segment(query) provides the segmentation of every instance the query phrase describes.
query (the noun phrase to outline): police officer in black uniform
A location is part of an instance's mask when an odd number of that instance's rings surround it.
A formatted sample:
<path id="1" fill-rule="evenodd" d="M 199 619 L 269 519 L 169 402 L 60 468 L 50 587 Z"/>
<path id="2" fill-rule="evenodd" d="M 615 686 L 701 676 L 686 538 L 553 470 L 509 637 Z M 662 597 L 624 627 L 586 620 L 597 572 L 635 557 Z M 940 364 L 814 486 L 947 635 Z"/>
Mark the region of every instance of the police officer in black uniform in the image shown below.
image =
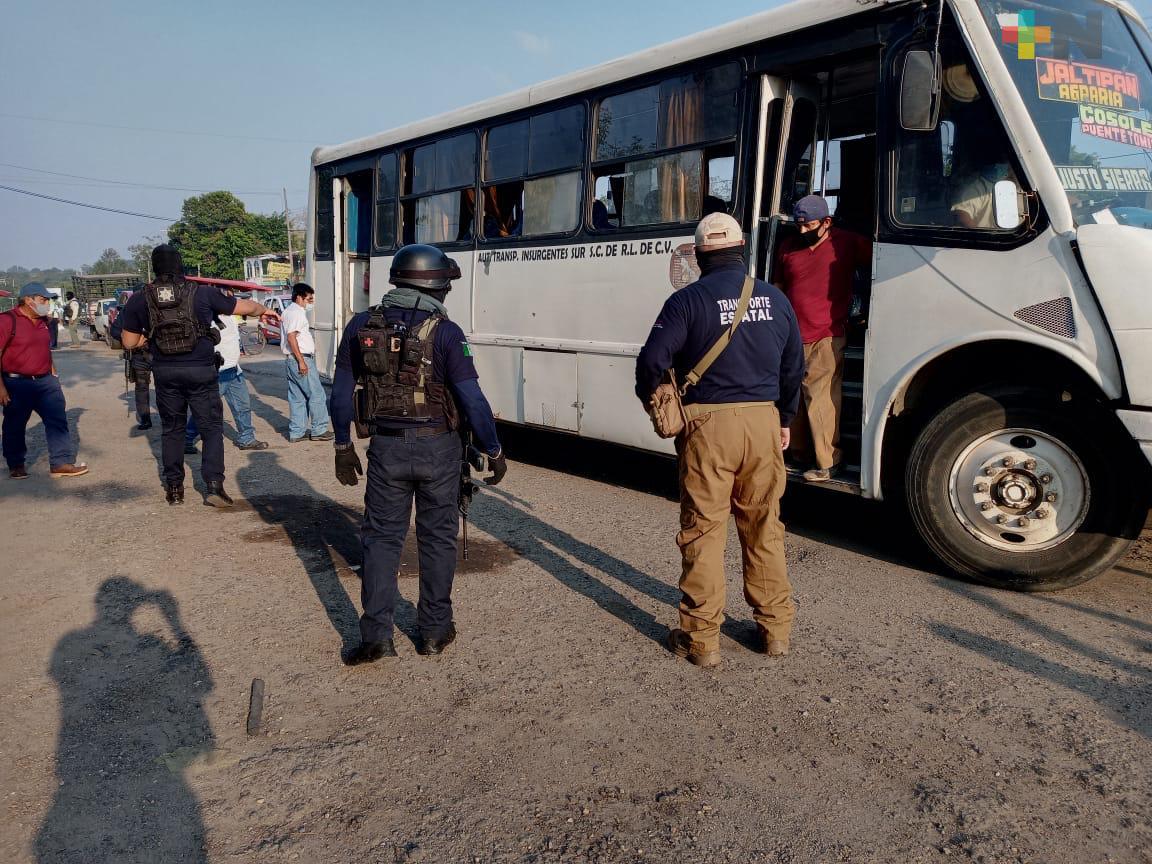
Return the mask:
<path id="1" fill-rule="evenodd" d="M 335 474 L 343 485 L 356 485 L 363 470 L 349 431 L 354 419 L 360 437 L 370 437 L 363 537 L 361 644 L 343 659 L 349 666 L 397 656 L 392 638 L 401 554 L 415 497 L 420 579 L 417 652 L 424 655 L 440 654 L 456 637 L 450 597 L 456 563 L 463 443 L 459 428 L 468 428 L 493 473 L 485 481 L 494 486 L 507 472 L 491 409 L 479 385 L 470 347 L 461 328 L 449 319 L 443 301 L 460 271 L 455 261 L 433 246 L 413 243 L 399 250 L 391 263 L 389 282 L 396 287 L 383 297 L 380 305 L 355 316 L 346 327 L 337 356 L 331 404 L 335 435 Z"/>
<path id="2" fill-rule="evenodd" d="M 125 375 L 126 381 L 133 384 L 138 431 L 144 431 L 153 428 L 150 409 L 150 393 L 152 372 L 151 353 L 147 345 L 130 350 L 124 350 Z M 131 295 L 126 297 L 122 294 L 118 303 L 119 313 L 109 328 L 110 335 L 113 340 L 122 342 L 123 323 L 122 313 Z"/>
<path id="3" fill-rule="evenodd" d="M 183 503 L 185 429 L 189 410 L 203 438 L 201 474 L 205 484 L 204 504 L 217 507 L 230 507 L 234 502 L 223 489 L 224 470 L 223 415 L 218 383 L 215 347 L 219 340 L 219 331 L 211 326 L 215 316 L 238 314 L 258 316 L 276 320 L 278 316 L 253 300 L 238 300 L 211 286 L 199 286 L 184 279 L 180 252 L 166 243 L 152 251 L 152 266 L 157 279 L 130 298 L 122 313 L 122 344 L 130 351 L 146 344 L 150 346 L 158 412 L 162 422 L 162 457 L 166 499 L 171 506 Z"/>

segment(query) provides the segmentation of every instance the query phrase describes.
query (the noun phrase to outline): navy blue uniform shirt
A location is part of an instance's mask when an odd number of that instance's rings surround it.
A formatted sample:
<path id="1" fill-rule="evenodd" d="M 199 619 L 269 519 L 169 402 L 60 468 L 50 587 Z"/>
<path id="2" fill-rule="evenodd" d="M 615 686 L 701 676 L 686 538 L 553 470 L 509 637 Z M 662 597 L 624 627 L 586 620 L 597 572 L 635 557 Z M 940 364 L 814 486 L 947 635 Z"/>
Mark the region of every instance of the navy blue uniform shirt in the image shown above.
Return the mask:
<path id="1" fill-rule="evenodd" d="M 478 384 L 478 376 L 466 337 L 459 325 L 448 319 L 442 319 L 433 332 L 433 380 L 445 383 L 450 387 L 458 407 L 472 429 L 478 448 L 490 455 L 496 455 L 500 446 L 491 409 Z M 364 374 L 358 334 L 370 317 L 370 310 L 355 315 L 345 328 L 337 353 L 331 400 L 331 411 L 336 443 L 350 443 L 350 428 L 354 415 L 353 399 L 356 381 Z M 415 331 L 430 314 L 421 310 L 390 308 L 384 311 L 386 319 L 393 322 L 403 322 Z M 413 420 L 409 421 L 394 421 L 394 427 L 417 426 L 428 421 Z"/>
<path id="2" fill-rule="evenodd" d="M 196 320 L 207 326 L 211 325 L 214 317 L 233 314 L 237 302 L 234 297 L 230 297 L 217 287 L 192 283 L 196 292 L 193 310 Z M 118 322 L 122 330 L 148 336 L 151 326 L 149 311 L 144 290 L 135 291 L 118 317 Z M 153 344 L 149 341 L 154 367 L 172 364 L 214 364 L 215 344 L 208 337 L 201 337 L 190 353 L 177 355 L 165 355 L 158 352 Z"/>
<path id="3" fill-rule="evenodd" d="M 729 344 L 696 385 L 689 388 L 684 398 L 685 403 L 776 402 L 782 426 L 788 426 L 795 415 L 805 371 L 803 348 L 795 313 L 785 296 L 777 287 L 756 279 L 748 311 Z M 701 277 L 698 281 L 674 293 L 664 305 L 638 357 L 636 369 L 636 394 L 646 405 L 666 369 L 673 368 L 680 383 L 732 322 L 746 275 L 742 265 L 732 264 Z"/>

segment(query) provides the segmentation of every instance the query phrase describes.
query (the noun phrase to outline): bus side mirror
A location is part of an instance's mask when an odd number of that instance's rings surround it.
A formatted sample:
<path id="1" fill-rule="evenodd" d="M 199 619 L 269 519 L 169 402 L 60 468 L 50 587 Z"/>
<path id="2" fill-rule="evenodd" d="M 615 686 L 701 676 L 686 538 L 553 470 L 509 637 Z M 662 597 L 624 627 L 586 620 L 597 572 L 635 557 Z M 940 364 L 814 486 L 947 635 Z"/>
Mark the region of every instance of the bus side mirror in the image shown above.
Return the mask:
<path id="1" fill-rule="evenodd" d="M 932 131 L 936 128 L 939 115 L 941 86 L 937 60 L 932 52 L 925 50 L 912 50 L 907 53 L 900 85 L 900 124 L 905 131 Z"/>
<path id="2" fill-rule="evenodd" d="M 1020 201 L 1021 197 L 1016 185 L 1012 180 L 1002 180 L 995 183 L 993 190 L 994 216 L 997 227 L 1006 230 L 1016 229 L 1023 220 L 1024 216 Z"/>

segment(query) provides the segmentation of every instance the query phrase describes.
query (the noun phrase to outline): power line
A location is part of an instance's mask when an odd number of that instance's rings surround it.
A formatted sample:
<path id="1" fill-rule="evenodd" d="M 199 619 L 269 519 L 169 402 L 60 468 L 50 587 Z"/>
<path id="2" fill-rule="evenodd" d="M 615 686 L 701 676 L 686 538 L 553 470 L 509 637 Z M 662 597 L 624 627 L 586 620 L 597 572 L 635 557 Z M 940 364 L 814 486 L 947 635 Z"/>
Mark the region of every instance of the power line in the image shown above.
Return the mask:
<path id="1" fill-rule="evenodd" d="M 102 184 L 116 185 L 134 188 L 143 188 L 173 191 L 207 192 L 214 191 L 221 191 L 219 187 L 211 189 L 177 186 L 160 185 L 93 177 L 30 167 L 12 163 L 0 162 L 0 166 L 49 175 L 92 181 Z M 281 196 L 281 190 L 274 191 L 249 191 L 227 190 L 232 191 L 236 194 L 255 195 L 270 195 Z M 49 182 L 31 178 L 19 182 Z M 303 190 L 294 189 L 294 194 Z M 68 185 L 80 185 L 78 184 L 64 184 Z"/>
<path id="2" fill-rule="evenodd" d="M 236 140 L 244 140 L 291 144 L 306 144 L 315 146 L 316 142 L 309 140 L 259 136 L 250 136 L 192 130 L 177 130 L 127 126 L 86 121 L 73 120 L 8 113 L 0 113 L 0 117 L 39 122 L 44 122 L 128 131 L 187 136 L 209 137 Z"/>
<path id="3" fill-rule="evenodd" d="M 60 198 L 0 184 L 0 189 L 65 204 L 120 214 L 169 222 L 178 222 L 179 218 L 164 217 L 107 207 Z"/>

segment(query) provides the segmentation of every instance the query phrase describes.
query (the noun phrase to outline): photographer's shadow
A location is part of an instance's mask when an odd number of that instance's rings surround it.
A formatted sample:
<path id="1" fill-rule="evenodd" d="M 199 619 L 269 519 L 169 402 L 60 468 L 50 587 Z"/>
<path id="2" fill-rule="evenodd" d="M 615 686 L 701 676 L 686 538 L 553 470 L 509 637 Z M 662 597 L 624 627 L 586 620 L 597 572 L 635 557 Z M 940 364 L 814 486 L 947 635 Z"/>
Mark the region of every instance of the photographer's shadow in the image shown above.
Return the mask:
<path id="1" fill-rule="evenodd" d="M 158 861 L 206 862 L 205 833 L 199 803 L 182 774 L 189 761 L 214 749 L 214 735 L 202 703 L 213 687 L 208 665 L 180 620 L 176 602 L 168 592 L 150 592 L 128 578 L 105 580 L 95 598 L 97 617 L 91 625 L 61 638 L 51 658 L 51 673 L 60 690 L 60 727 L 56 757 L 58 790 L 34 844 L 38 863 L 83 861 L 87 864 Z M 151 606 L 159 613 L 166 631 L 163 635 L 137 630 L 136 613 Z"/>

